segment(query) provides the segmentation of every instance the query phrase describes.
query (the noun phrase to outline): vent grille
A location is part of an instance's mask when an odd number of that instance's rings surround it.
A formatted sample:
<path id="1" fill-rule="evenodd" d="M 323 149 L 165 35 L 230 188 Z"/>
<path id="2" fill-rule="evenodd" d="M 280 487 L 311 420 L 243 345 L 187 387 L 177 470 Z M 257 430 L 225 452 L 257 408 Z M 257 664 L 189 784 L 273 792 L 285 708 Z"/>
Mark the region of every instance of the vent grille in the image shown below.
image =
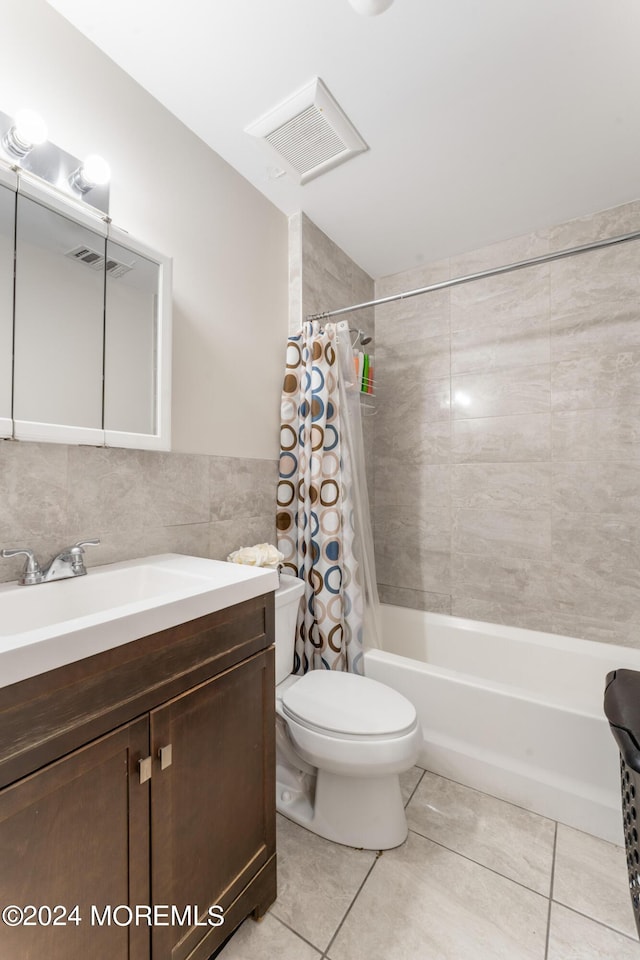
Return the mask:
<path id="1" fill-rule="evenodd" d="M 282 125 L 265 138 L 271 144 L 284 156 L 300 175 L 308 173 L 318 166 L 342 154 L 349 148 L 336 132 L 320 110 L 313 105 Z"/>
<path id="2" fill-rule="evenodd" d="M 368 148 L 365 143 L 320 79 L 316 77 L 310 84 L 246 129 L 248 133 L 263 140 L 280 166 L 301 184 L 307 182 Z"/>
<path id="3" fill-rule="evenodd" d="M 133 269 L 133 264 L 129 265 L 110 258 L 105 262 L 105 258 L 103 254 L 86 246 L 82 245 L 67 252 L 65 256 L 82 263 L 96 270 L 104 270 L 111 276 L 115 278 L 121 277 Z"/>

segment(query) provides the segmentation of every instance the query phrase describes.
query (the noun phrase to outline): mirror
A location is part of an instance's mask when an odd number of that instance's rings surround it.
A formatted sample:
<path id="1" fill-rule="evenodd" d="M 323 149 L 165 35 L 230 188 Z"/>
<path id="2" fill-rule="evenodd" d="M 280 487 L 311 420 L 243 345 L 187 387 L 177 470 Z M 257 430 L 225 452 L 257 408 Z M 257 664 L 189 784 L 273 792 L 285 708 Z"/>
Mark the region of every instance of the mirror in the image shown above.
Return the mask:
<path id="1" fill-rule="evenodd" d="M 102 383 L 103 361 L 105 228 L 103 236 L 22 195 L 18 195 L 16 231 L 14 403 L 14 420 L 20 421 L 102 429 Z"/>
<path id="2" fill-rule="evenodd" d="M 0 437 L 170 450 L 171 261 L 109 224 L 103 217 L 19 176 L 18 187 L 7 187 L 0 167 Z"/>
<path id="3" fill-rule="evenodd" d="M 157 352 L 159 265 L 120 244 L 107 240 L 105 310 L 105 373 L 104 426 L 106 430 L 142 434 L 155 432 L 157 386 L 156 382 Z"/>
<path id="4" fill-rule="evenodd" d="M 0 181 L 0 437 L 12 436 L 12 375 L 13 353 L 13 277 L 15 222 L 15 177 L 12 188 Z"/>

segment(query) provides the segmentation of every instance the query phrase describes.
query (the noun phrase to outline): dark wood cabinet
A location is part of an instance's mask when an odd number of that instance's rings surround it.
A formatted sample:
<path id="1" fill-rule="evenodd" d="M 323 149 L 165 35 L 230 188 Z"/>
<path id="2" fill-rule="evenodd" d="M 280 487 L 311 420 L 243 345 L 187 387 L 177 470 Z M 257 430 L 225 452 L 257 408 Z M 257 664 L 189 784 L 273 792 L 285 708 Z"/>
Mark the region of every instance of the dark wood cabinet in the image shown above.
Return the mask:
<path id="1" fill-rule="evenodd" d="M 250 912 L 259 918 L 275 898 L 274 670 L 272 593 L 0 690 L 0 906 L 65 908 L 50 917 L 46 909 L 31 926 L 12 927 L 0 921 L 0 956 L 17 960 L 74 960 L 88 956 L 101 960 L 205 960 Z M 138 906 L 159 908 L 156 924 L 143 915 L 129 923 L 127 911 Z M 117 919 L 104 909 L 122 906 Z"/>

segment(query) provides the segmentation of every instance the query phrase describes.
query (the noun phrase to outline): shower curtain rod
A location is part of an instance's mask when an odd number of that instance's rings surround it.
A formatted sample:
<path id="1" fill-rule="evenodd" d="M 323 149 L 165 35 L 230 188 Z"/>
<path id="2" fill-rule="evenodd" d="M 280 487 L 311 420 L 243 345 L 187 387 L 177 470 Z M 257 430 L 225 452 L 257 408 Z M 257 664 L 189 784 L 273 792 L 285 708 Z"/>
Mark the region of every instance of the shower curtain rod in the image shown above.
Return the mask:
<path id="1" fill-rule="evenodd" d="M 546 254 L 498 267 L 444 281 L 401 293 L 334 310 L 308 315 L 306 321 L 322 320 L 363 309 L 405 299 L 469 282 L 479 279 L 498 275 L 532 266 L 566 258 L 573 255 L 630 241 L 640 238 L 640 230 L 630 233 L 565 249 L 554 253 Z"/>

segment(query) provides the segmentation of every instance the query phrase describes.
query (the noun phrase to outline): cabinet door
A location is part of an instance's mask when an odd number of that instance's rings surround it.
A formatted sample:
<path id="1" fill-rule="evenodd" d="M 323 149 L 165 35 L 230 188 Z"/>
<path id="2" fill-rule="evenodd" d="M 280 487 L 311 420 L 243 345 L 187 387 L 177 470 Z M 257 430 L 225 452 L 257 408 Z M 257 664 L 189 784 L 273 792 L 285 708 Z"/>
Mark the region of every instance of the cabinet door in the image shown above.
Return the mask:
<path id="1" fill-rule="evenodd" d="M 201 926 L 154 927 L 152 934 L 153 960 L 183 960 L 197 947 L 194 959 L 206 958 L 233 930 L 206 925 L 208 908 L 219 903 L 225 911 L 275 852 L 274 715 L 275 694 L 273 648 L 258 654 L 151 713 L 151 743 L 156 765 L 152 779 L 152 894 L 154 903 L 174 905 L 181 909 L 189 905 L 197 906 Z M 171 764 L 162 769 L 159 753 L 171 744 Z"/>
<path id="2" fill-rule="evenodd" d="M 102 916 L 105 907 L 132 903 L 149 904 L 148 847 L 149 787 L 139 782 L 137 762 L 148 753 L 148 721 L 144 719 L 131 723 L 0 791 L 0 906 L 64 907 L 70 913 L 77 904 L 76 923 L 54 909 L 50 925 L 46 908 L 37 918 L 43 925 L 10 927 L 0 922 L 0 957 L 16 960 L 69 960 L 88 956 L 93 960 L 145 960 L 149 955 L 149 930 L 139 926 L 97 925 L 91 913 L 94 905 Z"/>

